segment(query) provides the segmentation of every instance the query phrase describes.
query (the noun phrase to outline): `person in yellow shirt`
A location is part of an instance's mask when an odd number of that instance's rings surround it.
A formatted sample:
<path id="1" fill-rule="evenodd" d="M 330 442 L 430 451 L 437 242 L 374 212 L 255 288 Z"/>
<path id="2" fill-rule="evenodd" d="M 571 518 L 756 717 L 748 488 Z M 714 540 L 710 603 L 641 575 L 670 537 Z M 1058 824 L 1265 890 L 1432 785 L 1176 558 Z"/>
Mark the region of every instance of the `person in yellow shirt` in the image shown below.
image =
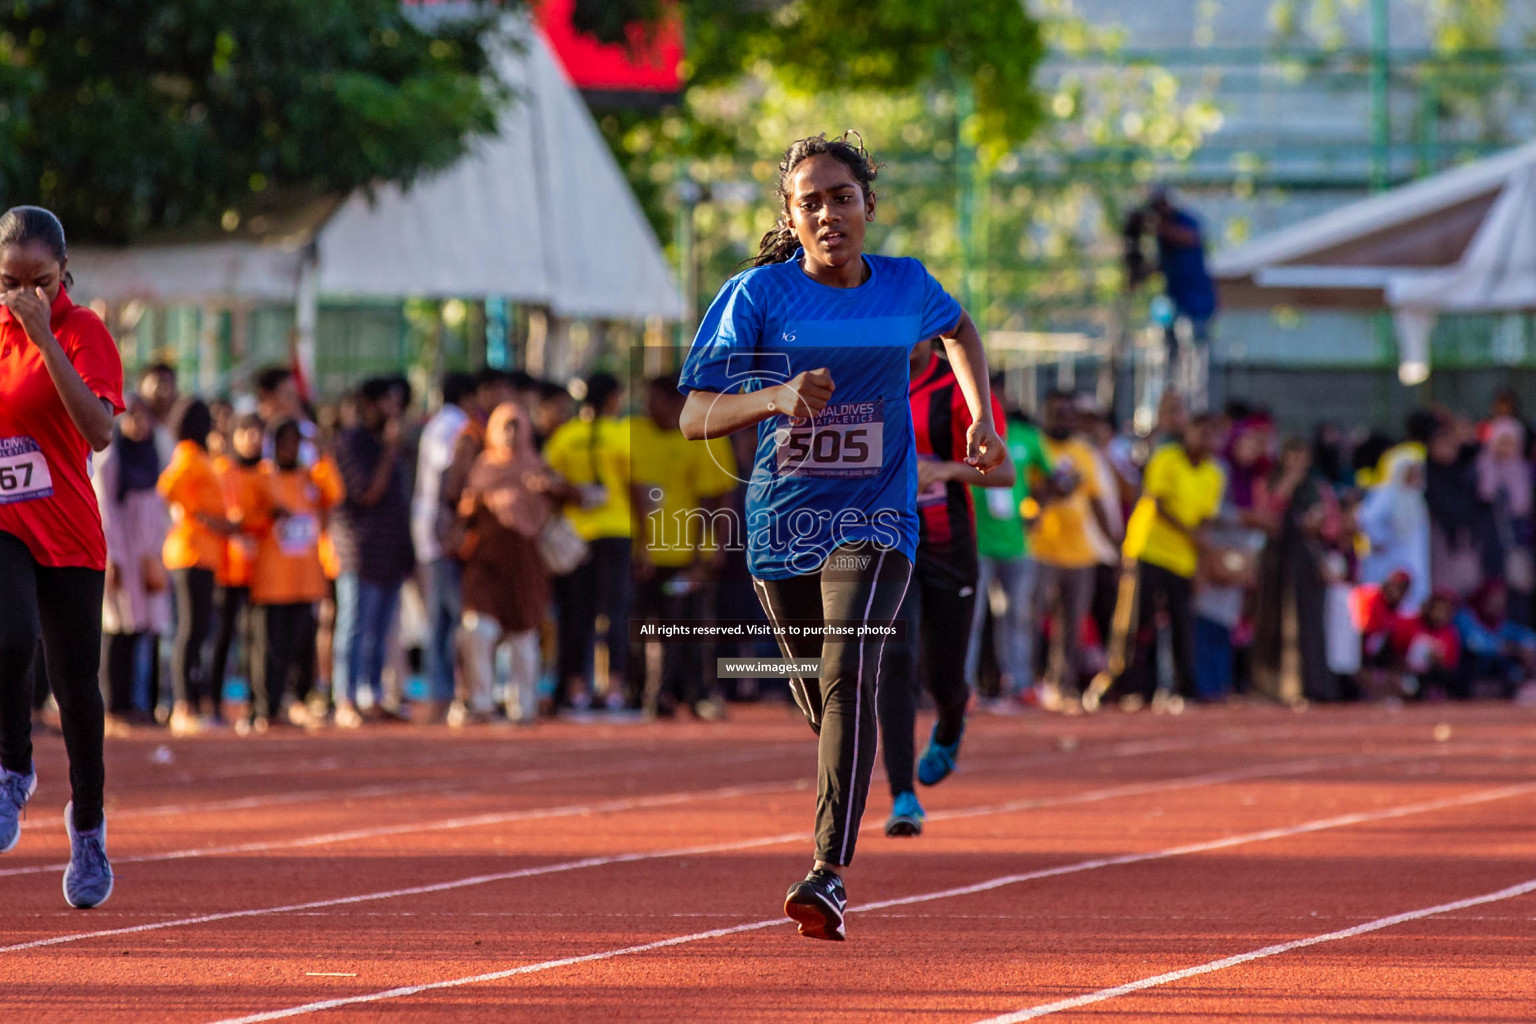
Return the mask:
<path id="1" fill-rule="evenodd" d="M 1062 698 L 1076 700 L 1084 667 L 1081 640 L 1082 627 L 1094 594 L 1096 557 L 1090 529 L 1095 522 L 1104 533 L 1113 535 L 1100 503 L 1101 487 L 1094 450 L 1077 434 L 1078 416 L 1073 393 L 1058 390 L 1047 397 L 1043 410 L 1044 450 L 1053 468 L 1048 487 L 1041 488 L 1041 509 L 1030 532 L 1030 549 L 1038 567 L 1036 599 L 1039 611 L 1051 610 L 1054 626 L 1048 687 L 1042 689 L 1042 706 L 1053 708 Z"/>
<path id="2" fill-rule="evenodd" d="M 229 450 L 214 459 L 214 469 L 223 488 L 226 508 L 232 522 L 240 524 L 242 528 L 228 537 L 226 556 L 216 573 L 215 630 L 210 675 L 215 716 L 222 719 L 222 692 L 235 639 L 239 637 L 244 679 L 250 680 L 249 583 L 256 546 L 255 538 L 244 529 L 238 511 L 253 505 L 253 492 L 264 486 L 261 470 L 261 456 L 266 427 L 259 415 L 247 414 L 236 419 L 231 434 Z"/>
<path id="3" fill-rule="evenodd" d="M 612 710 L 625 706 L 629 656 L 629 619 L 636 575 L 644 576 L 648 568 L 644 546 L 635 547 L 633 538 L 642 532 L 647 499 L 631 477 L 629 423 L 616 418 L 623 405 L 623 389 L 616 376 L 599 372 L 585 379 L 580 415 L 561 426 L 548 440 L 543 454 L 550 468 L 581 491 L 583 501 L 566 512 L 575 528 L 590 545 L 590 557 L 574 571 L 554 580 L 559 616 L 559 651 L 555 703 L 584 708 L 590 704 L 596 620 L 600 614 L 607 621 L 603 638 L 607 654 L 606 703 Z"/>
<path id="4" fill-rule="evenodd" d="M 706 586 L 715 577 L 721 551 L 717 543 L 730 537 L 726 520 L 720 515 L 725 499 L 738 485 L 733 451 L 727 438 L 717 438 L 701 444 L 685 440 L 678 427 L 684 399 L 678 389 L 679 375 L 675 373 L 653 379 L 647 385 L 646 414 L 629 419 L 633 477 L 649 501 L 643 544 L 652 569 L 637 585 L 638 617 L 647 620 L 683 620 L 704 618 Z M 667 717 L 683 706 L 705 720 L 721 717 L 723 707 L 709 695 L 702 647 L 694 643 L 663 643 L 660 678 L 649 678 L 643 644 L 631 656 L 646 712 Z"/>
<path id="5" fill-rule="evenodd" d="M 302 434 L 298 421 L 284 419 L 272 429 L 273 458 L 261 464 L 262 486 L 254 493 L 251 507 L 239 510 L 246 528 L 257 540 L 250 587 L 252 610 L 252 707 L 245 731 L 266 732 L 272 719 L 283 710 L 285 696 L 292 695 L 290 722 L 308 725 L 304 703 L 314 685 L 317 628 L 316 605 L 328 594 L 328 584 L 320 556 L 320 539 L 326 513 L 344 498 L 344 486 L 336 466 L 325 458 L 306 468 L 301 458 Z"/>
<path id="6" fill-rule="evenodd" d="M 1199 560 L 1203 527 L 1220 512 L 1226 477 L 1213 458 L 1213 417 L 1207 414 L 1191 418 L 1179 443 L 1164 445 L 1154 453 L 1145 470 L 1142 495 L 1128 524 L 1123 551 L 1128 563 L 1134 563 L 1133 583 L 1122 586 L 1115 617 L 1116 644 L 1111 646 L 1110 671 L 1096 681 L 1090 707 L 1111 686 L 1137 704 L 1150 701 L 1156 693 L 1154 616 L 1160 605 L 1169 617 L 1175 684 L 1179 695 L 1194 695 L 1192 595 Z"/>
<path id="7" fill-rule="evenodd" d="M 182 407 L 175 423 L 176 445 L 156 487 L 170 509 L 172 524 L 161 554 L 172 579 L 176 604 L 177 624 L 173 658 L 174 705 L 169 725 L 174 736 L 194 735 L 215 723 L 201 717 L 200 705 L 211 710 L 213 679 L 204 652 L 211 628 L 216 577 L 227 556 L 227 538 L 236 530 L 227 518 L 224 491 L 207 450 L 207 438 L 212 428 L 211 412 L 204 402 L 193 398 Z"/>

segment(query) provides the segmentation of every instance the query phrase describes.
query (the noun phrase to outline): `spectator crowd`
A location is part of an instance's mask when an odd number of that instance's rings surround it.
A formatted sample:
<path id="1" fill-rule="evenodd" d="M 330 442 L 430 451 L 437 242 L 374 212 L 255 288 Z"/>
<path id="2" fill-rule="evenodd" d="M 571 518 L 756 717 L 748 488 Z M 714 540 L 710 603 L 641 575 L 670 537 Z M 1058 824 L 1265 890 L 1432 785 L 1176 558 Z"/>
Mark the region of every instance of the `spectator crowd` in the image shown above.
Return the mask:
<path id="1" fill-rule="evenodd" d="M 675 376 L 660 376 L 629 396 L 618 378 L 600 372 L 566 386 L 498 370 L 446 375 L 426 416 L 404 377 L 369 379 L 339 403 L 313 408 L 290 369 L 269 368 L 238 403 L 181 396 L 174 368 L 157 364 L 142 375 L 93 474 L 108 543 L 102 678 L 111 729 L 161 722 L 178 736 L 231 727 L 243 734 L 283 726 L 356 728 L 371 720 L 529 723 L 561 712 L 720 715 L 774 682 L 714 678 L 712 654 L 774 654 L 772 647 L 637 642 L 630 621 L 761 617 L 747 574 L 740 531 L 708 529 L 741 514 L 753 437 L 688 443 L 677 429 L 682 402 Z M 1309 440 L 1283 436 L 1270 412 L 1242 402 L 1192 417 L 1176 392 L 1165 395 L 1150 435 L 1124 433 L 1083 395 L 1048 395 L 1037 421 L 1011 408 L 1004 433 L 1017 476 L 1012 488 L 973 489 L 980 580 L 964 673 L 987 711 L 1163 708 L 1249 695 L 1293 703 L 1364 699 L 1536 699 L 1536 476 L 1530 433 L 1507 394 L 1478 422 L 1440 408 L 1413 412 L 1399 438 L 1323 424 Z"/>

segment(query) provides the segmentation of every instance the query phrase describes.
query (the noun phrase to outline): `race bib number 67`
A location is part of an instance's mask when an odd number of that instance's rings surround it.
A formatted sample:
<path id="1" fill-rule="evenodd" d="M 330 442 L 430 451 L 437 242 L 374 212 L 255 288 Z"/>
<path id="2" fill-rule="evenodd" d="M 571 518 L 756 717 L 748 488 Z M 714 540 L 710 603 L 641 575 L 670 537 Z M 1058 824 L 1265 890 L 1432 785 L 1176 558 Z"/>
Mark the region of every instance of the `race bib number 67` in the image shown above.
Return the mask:
<path id="1" fill-rule="evenodd" d="M 846 403 L 827 407 L 810 422 L 779 427 L 775 432 L 777 472 L 779 476 L 860 478 L 877 476 L 883 463 L 883 401 Z"/>
<path id="2" fill-rule="evenodd" d="M 46 498 L 53 494 L 53 485 L 47 461 L 37 443 L 29 437 L 0 438 L 0 505 Z"/>

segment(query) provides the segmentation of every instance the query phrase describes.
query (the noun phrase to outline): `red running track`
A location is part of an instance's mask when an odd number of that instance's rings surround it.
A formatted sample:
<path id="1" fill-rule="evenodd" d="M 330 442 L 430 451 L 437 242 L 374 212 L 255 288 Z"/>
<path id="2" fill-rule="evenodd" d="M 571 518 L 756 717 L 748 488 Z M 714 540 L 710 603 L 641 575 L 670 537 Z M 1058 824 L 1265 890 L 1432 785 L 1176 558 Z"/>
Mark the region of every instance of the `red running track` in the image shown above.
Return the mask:
<path id="1" fill-rule="evenodd" d="M 1179 716 L 973 718 L 958 774 L 922 796 L 930 818 L 922 838 L 888 840 L 880 829 L 890 803 L 878 776 L 850 885 L 849 942 L 805 941 L 780 914 L 781 892 L 808 867 L 815 742 L 784 707 L 745 708 L 726 724 L 551 725 L 531 730 L 385 727 L 370 732 L 169 741 L 152 733 L 109 741 L 109 823 L 118 890 L 102 909 L 72 912 L 62 903 L 64 760 L 57 739 L 39 743 L 40 786 L 17 849 L 0 859 L 0 1004 L 12 1021 L 434 1020 L 621 1021 L 1016 1021 L 1468 1022 L 1536 1020 L 1536 713 L 1503 705 L 1285 710 L 1242 705 Z"/>

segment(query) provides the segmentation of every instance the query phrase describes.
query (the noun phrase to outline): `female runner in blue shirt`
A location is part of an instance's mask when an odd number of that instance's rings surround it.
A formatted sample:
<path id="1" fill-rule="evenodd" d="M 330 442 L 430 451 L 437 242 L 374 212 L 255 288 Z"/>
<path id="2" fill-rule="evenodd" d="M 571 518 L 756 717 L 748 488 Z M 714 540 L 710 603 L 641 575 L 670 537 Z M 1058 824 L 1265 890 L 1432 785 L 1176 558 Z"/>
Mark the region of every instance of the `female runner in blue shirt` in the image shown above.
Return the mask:
<path id="1" fill-rule="evenodd" d="M 791 690 L 819 739 L 815 861 L 811 872 L 788 891 L 785 910 L 807 937 L 842 940 L 846 899 L 843 878 L 851 861 L 873 769 L 877 735 L 876 686 L 883 639 L 905 595 L 918 538 L 916 457 L 907 391 L 909 353 L 922 340 L 941 337 L 972 417 L 965 462 L 985 473 L 1002 464 L 1007 451 L 995 428 L 982 341 L 971 319 L 917 260 L 864 254 L 865 225 L 874 219 L 876 165 L 861 145 L 820 135 L 794 142 L 779 165 L 780 221 L 763 239 L 753 267 L 726 282 L 704 318 L 684 366 L 680 387 L 688 395 L 679 427 L 693 440 L 724 436 L 755 424 L 759 440 L 746 495 L 748 565 L 762 603 L 787 657 L 820 660 L 820 677 L 791 679 Z"/>

